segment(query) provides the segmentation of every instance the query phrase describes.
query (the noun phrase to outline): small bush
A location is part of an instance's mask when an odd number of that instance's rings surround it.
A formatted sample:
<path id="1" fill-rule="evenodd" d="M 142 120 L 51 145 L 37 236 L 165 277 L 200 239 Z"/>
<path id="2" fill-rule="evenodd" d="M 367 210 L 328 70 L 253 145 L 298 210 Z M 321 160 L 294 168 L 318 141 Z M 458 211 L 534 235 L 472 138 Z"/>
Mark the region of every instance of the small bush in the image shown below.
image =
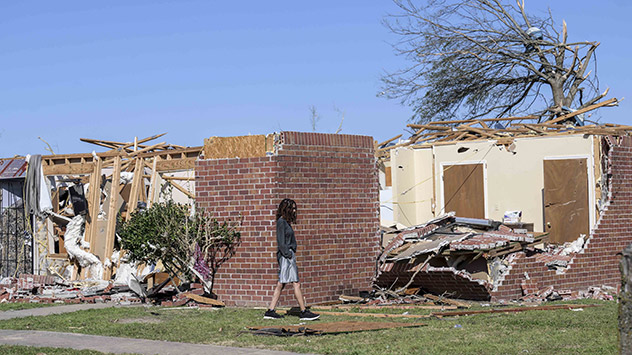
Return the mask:
<path id="1" fill-rule="evenodd" d="M 211 292 L 215 275 L 220 266 L 234 255 L 236 247 L 240 244 L 241 235 L 238 229 L 240 223 L 220 222 L 203 211 L 191 215 L 187 206 L 170 201 L 163 203 L 158 203 L 145 210 L 133 213 L 129 221 L 122 223 L 119 233 L 122 248 L 126 250 L 130 261 L 141 262 L 152 264 L 161 261 L 167 272 L 173 277 L 177 276 L 186 280 L 194 280 L 199 277 Z"/>

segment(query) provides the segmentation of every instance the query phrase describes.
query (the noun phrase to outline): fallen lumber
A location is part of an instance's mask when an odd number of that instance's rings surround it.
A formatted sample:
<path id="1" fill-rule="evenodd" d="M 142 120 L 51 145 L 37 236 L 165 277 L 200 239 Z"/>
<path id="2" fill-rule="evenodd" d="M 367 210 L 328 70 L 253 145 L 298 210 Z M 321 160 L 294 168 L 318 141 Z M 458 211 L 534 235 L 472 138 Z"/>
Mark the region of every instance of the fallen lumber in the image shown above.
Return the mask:
<path id="1" fill-rule="evenodd" d="M 320 306 L 314 305 L 310 308 L 317 309 L 349 309 L 353 308 L 364 309 L 439 309 L 446 310 L 457 309 L 457 306 L 425 305 L 415 305 L 411 304 L 407 305 L 353 305 L 348 304 L 344 305 L 326 305 Z"/>
<path id="2" fill-rule="evenodd" d="M 346 316 L 365 317 L 388 318 L 429 318 L 435 315 L 423 315 L 401 314 L 396 314 L 374 313 L 364 313 L 342 312 L 335 312 L 323 311 L 318 314 L 338 316 Z"/>
<path id="3" fill-rule="evenodd" d="M 430 294 L 424 294 L 423 298 L 424 297 L 428 299 L 432 300 L 436 302 L 439 302 L 454 306 L 460 308 L 469 308 L 472 306 L 468 303 L 459 301 L 443 297 Z"/>
<path id="4" fill-rule="evenodd" d="M 505 308 L 501 308 L 486 310 L 464 311 L 442 312 L 435 312 L 431 313 L 431 316 L 446 317 L 454 316 L 473 315 L 477 314 L 500 313 L 512 313 L 528 311 L 546 310 L 571 309 L 583 308 L 592 307 L 596 307 L 601 306 L 597 304 L 575 305 L 565 304 L 560 305 L 549 305 L 543 306 L 525 307 Z"/>
<path id="5" fill-rule="evenodd" d="M 190 299 L 202 304 L 206 304 L 215 306 L 219 306 L 223 307 L 226 305 L 221 301 L 210 298 L 202 296 L 196 295 L 192 293 L 184 293 L 183 296 Z"/>
<path id="6" fill-rule="evenodd" d="M 384 322 L 332 322 L 330 323 L 315 323 L 308 325 L 299 325 L 263 326 L 248 327 L 254 334 L 263 335 L 289 336 L 302 335 L 312 335 L 335 334 L 364 331 L 368 331 L 407 327 L 417 327 L 427 325 L 422 323 L 406 323 Z"/>

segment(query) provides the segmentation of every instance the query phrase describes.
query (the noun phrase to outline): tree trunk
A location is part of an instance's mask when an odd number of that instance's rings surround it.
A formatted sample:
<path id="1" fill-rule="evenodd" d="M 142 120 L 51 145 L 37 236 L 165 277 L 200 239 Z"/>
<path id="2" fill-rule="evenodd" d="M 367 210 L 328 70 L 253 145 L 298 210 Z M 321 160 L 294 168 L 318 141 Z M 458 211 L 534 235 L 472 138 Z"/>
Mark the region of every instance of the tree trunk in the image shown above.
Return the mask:
<path id="1" fill-rule="evenodd" d="M 556 113 L 560 113 L 563 105 L 564 105 L 564 101 L 565 97 L 563 87 L 563 82 L 559 81 L 555 81 L 551 84 L 551 88 L 553 100 L 553 105 L 556 109 Z"/>
<path id="2" fill-rule="evenodd" d="M 632 354 L 632 243 L 623 250 L 620 262 L 621 278 L 621 289 L 619 295 L 619 323 L 620 353 L 623 354 Z"/>

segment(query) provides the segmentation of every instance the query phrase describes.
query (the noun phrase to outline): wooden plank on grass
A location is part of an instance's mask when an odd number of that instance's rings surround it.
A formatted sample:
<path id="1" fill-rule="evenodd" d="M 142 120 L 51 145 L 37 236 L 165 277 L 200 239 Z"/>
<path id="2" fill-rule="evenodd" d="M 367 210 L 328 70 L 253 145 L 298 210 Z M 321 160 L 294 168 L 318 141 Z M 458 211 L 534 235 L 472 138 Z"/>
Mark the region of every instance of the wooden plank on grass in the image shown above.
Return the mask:
<path id="1" fill-rule="evenodd" d="M 222 301 L 216 300 L 211 298 L 193 294 L 191 293 L 184 293 L 183 296 L 184 296 L 195 301 L 199 303 L 211 305 L 224 307 L 225 305 Z"/>

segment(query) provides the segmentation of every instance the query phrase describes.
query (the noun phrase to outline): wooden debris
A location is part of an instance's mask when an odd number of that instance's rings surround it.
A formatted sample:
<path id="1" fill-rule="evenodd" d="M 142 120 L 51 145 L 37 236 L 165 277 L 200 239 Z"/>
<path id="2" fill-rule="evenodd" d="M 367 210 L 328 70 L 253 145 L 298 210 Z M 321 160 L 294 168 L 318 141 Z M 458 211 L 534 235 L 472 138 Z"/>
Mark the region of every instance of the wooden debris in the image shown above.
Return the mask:
<path id="1" fill-rule="evenodd" d="M 366 300 L 362 297 L 353 296 L 347 295 L 340 295 L 339 298 L 340 301 L 347 302 L 362 302 Z"/>
<path id="2" fill-rule="evenodd" d="M 221 301 L 210 298 L 198 295 L 191 293 L 184 293 L 183 296 L 193 300 L 198 303 L 216 306 L 219 306 L 223 307 L 226 305 Z"/>
<path id="3" fill-rule="evenodd" d="M 566 310 L 574 309 L 592 307 L 598 307 L 602 305 L 596 304 L 562 304 L 560 305 L 551 305 L 528 307 L 503 308 L 491 309 L 487 310 L 465 311 L 437 312 L 430 313 L 433 316 L 447 317 L 454 316 L 459 316 L 480 314 L 499 313 L 512 313 L 528 311 L 549 310 L 553 310 L 568 309 Z"/>
<path id="4" fill-rule="evenodd" d="M 628 126 L 612 124 L 596 125 L 586 125 L 562 124 L 566 121 L 580 114 L 602 107 L 615 105 L 620 101 L 616 97 L 558 117 L 539 124 L 540 117 L 534 116 L 500 118 L 436 121 L 425 124 L 408 124 L 407 127 L 417 130 L 406 142 L 377 149 L 376 156 L 380 158 L 388 158 L 390 150 L 403 146 L 426 147 L 452 143 L 459 141 L 495 140 L 497 145 L 503 145 L 508 148 L 513 142 L 513 138 L 535 136 L 581 134 L 596 135 L 607 135 L 620 136 L 632 133 L 632 127 Z M 501 123 L 506 125 L 498 129 L 493 123 Z M 392 140 L 387 140 L 381 146 Z"/>
<path id="5" fill-rule="evenodd" d="M 472 304 L 465 302 L 459 301 L 443 297 L 430 294 L 424 294 L 424 297 L 433 301 L 450 305 L 460 308 L 470 308 Z"/>
<path id="6" fill-rule="evenodd" d="M 349 309 L 353 308 L 362 309 L 435 309 L 448 310 L 457 309 L 457 306 L 432 305 L 424 304 L 396 304 L 374 305 L 357 305 L 345 304 L 343 305 L 339 305 L 321 306 L 313 305 L 312 308 L 315 309 L 327 309 L 331 310 L 340 309 Z"/>
<path id="7" fill-rule="evenodd" d="M 345 321 L 347 322 L 314 323 L 307 325 L 292 325 L 272 326 L 262 326 L 248 327 L 248 329 L 253 330 L 255 334 L 264 335 L 288 336 L 299 335 L 312 335 L 335 334 L 354 332 L 378 330 L 407 327 L 417 327 L 424 326 L 427 324 L 419 323 L 371 322 L 355 322 Z"/>
<path id="8" fill-rule="evenodd" d="M 364 313 L 342 312 L 335 312 L 323 311 L 318 313 L 325 315 L 342 316 L 366 317 L 385 318 L 431 318 L 433 315 L 424 315 L 402 314 L 396 314 L 374 313 Z"/>

